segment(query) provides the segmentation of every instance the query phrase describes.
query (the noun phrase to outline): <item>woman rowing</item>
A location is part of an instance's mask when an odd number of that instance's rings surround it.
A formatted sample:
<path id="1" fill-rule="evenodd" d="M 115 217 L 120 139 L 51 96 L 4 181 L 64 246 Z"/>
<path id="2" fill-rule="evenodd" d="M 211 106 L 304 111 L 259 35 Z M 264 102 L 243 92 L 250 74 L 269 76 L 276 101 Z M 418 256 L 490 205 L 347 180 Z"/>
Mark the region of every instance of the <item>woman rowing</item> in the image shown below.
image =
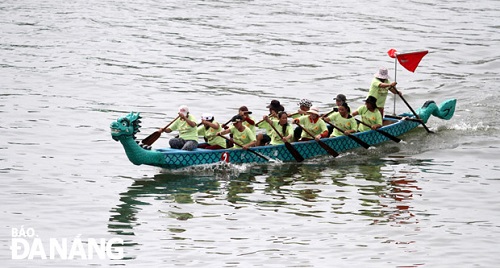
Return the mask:
<path id="1" fill-rule="evenodd" d="M 385 102 L 388 95 L 388 91 L 390 91 L 394 94 L 400 94 L 400 92 L 396 90 L 395 86 L 396 86 L 397 82 L 392 82 L 389 80 L 388 69 L 381 67 L 375 75 L 371 82 L 369 91 L 367 96 L 372 96 L 376 98 L 377 102 L 376 104 L 383 118 Z"/>
<path id="2" fill-rule="evenodd" d="M 198 135 L 204 137 L 206 143 L 198 144 L 198 148 L 209 149 L 213 150 L 216 149 L 226 149 L 226 140 L 219 136 L 217 136 L 217 133 L 223 130 L 220 124 L 216 121 L 214 121 L 214 115 L 206 113 L 202 115 L 201 121 L 201 125 L 197 128 Z"/>
<path id="3" fill-rule="evenodd" d="M 164 132 L 169 133 L 173 131 L 178 130 L 179 134 L 179 138 L 173 138 L 169 140 L 169 144 L 171 148 L 176 149 L 186 150 L 190 151 L 196 149 L 198 144 L 197 125 L 195 117 L 189 113 L 189 108 L 185 105 L 179 106 L 179 119 L 174 122 L 171 126 L 165 129 L 159 129 Z"/>
<path id="4" fill-rule="evenodd" d="M 255 125 L 255 121 L 253 117 L 249 115 L 253 114 L 252 113 L 247 107 L 248 106 L 241 106 L 238 111 L 238 113 L 243 119 L 243 125 L 250 129 L 254 134 L 256 132 Z"/>
<path id="5" fill-rule="evenodd" d="M 291 142 L 293 138 L 293 130 L 292 126 L 288 122 L 288 116 L 286 112 L 280 111 L 277 116 L 279 120 L 271 120 L 268 116 L 264 116 L 264 120 L 270 125 L 272 126 L 272 130 L 267 133 L 270 133 L 271 138 L 270 145 L 276 145 L 283 144 L 286 142 Z"/>
<path id="6" fill-rule="evenodd" d="M 294 123 L 299 123 L 306 131 L 302 131 L 301 137 L 299 141 L 305 141 L 314 139 L 318 140 L 322 138 L 328 137 L 328 130 L 324 121 L 320 119 L 319 110 L 317 106 L 312 106 L 309 110 L 307 115 L 294 119 Z M 309 136 L 310 132 L 314 137 Z"/>
<path id="7" fill-rule="evenodd" d="M 234 145 L 233 149 L 247 149 L 256 145 L 256 137 L 254 133 L 248 128 L 243 125 L 243 118 L 239 115 L 235 115 L 230 121 L 233 122 L 233 126 L 216 134 L 221 136 L 228 134 L 232 134 L 232 138 L 234 141 Z M 242 147 L 238 146 L 242 144 Z"/>
<path id="8" fill-rule="evenodd" d="M 335 127 L 330 137 L 335 137 L 345 135 L 349 135 L 356 132 L 358 128 L 358 125 L 354 117 L 350 115 L 350 108 L 346 102 L 337 107 L 338 111 L 331 114 L 322 119 L 331 123 L 343 131 L 343 133 L 336 128 Z"/>
<path id="9" fill-rule="evenodd" d="M 361 132 L 366 131 L 373 129 L 374 130 L 382 127 L 382 117 L 380 112 L 377 108 L 377 100 L 374 96 L 369 96 L 365 101 L 365 105 L 361 106 L 355 111 L 351 114 L 354 116 L 361 115 L 361 121 L 371 126 L 371 128 L 366 126 L 363 124 L 359 124 L 358 130 Z"/>
<path id="10" fill-rule="evenodd" d="M 265 117 L 276 118 L 277 120 L 278 116 L 278 113 L 285 110 L 278 100 L 272 100 L 270 104 L 265 107 L 269 109 L 269 115 L 267 116 L 263 116 L 263 118 L 264 119 L 255 124 L 260 130 L 264 130 L 256 135 L 256 146 L 261 146 L 267 144 L 272 141 L 271 140 L 271 136 L 266 133 L 272 133 L 272 129 L 266 120 L 264 120 Z"/>
<path id="11" fill-rule="evenodd" d="M 294 119 L 305 115 L 309 115 L 307 113 L 312 106 L 312 102 L 308 99 L 301 99 L 298 104 L 299 108 L 297 112 L 297 113 L 291 114 L 288 116 Z M 298 141 L 300 139 L 302 132 L 302 128 L 298 126 L 294 129 L 294 135 L 293 137 L 294 141 Z"/>

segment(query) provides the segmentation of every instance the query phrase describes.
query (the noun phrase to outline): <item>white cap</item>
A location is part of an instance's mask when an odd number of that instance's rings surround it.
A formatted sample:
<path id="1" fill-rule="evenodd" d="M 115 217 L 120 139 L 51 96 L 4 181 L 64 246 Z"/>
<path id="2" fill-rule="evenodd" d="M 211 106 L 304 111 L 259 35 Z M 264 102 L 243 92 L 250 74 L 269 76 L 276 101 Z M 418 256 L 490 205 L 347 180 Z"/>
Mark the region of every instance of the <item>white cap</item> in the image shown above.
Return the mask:
<path id="1" fill-rule="evenodd" d="M 179 108 L 179 112 L 183 114 L 184 116 L 188 116 L 187 115 L 189 112 L 189 108 L 185 105 L 181 105 Z"/>
<path id="2" fill-rule="evenodd" d="M 317 106 L 313 106 L 309 109 L 308 113 L 310 113 L 314 114 L 319 115 L 319 108 Z"/>
<path id="3" fill-rule="evenodd" d="M 201 118 L 203 119 L 201 120 L 206 120 L 208 121 L 213 119 L 215 117 L 211 114 L 209 113 L 205 113 L 203 114 L 202 114 Z"/>

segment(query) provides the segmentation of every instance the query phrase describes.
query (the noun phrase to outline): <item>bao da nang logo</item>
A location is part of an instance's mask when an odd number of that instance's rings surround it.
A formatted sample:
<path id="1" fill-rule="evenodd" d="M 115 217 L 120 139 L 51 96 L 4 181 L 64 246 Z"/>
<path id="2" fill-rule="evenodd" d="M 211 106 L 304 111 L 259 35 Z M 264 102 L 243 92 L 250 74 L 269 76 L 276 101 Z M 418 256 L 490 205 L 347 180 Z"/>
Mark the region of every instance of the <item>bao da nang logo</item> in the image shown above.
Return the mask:
<path id="1" fill-rule="evenodd" d="M 22 225 L 21 228 L 12 228 L 11 251 L 12 259 L 65 259 L 69 260 L 74 259 L 123 259 L 123 240 L 120 238 L 112 238 L 108 240 L 103 238 L 88 238 L 84 241 L 78 235 L 71 239 L 65 238 L 57 238 L 41 239 L 35 232 L 34 228 L 25 228 Z"/>

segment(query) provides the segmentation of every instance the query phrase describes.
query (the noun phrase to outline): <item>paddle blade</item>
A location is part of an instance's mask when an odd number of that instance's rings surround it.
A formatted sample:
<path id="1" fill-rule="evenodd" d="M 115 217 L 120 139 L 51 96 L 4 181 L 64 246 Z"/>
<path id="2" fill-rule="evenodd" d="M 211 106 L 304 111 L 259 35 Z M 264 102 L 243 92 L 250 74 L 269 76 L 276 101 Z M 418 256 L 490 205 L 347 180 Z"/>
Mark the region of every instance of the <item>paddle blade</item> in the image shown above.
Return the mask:
<path id="1" fill-rule="evenodd" d="M 317 141 L 319 145 L 331 155 L 335 157 L 337 157 L 339 154 L 333 149 L 325 143 L 320 140 Z"/>
<path id="2" fill-rule="evenodd" d="M 253 150 L 249 148 L 246 150 L 249 151 L 259 157 L 261 157 L 261 158 L 271 162 L 275 162 L 276 161 L 272 159 Z"/>
<path id="3" fill-rule="evenodd" d="M 295 158 L 297 162 L 301 162 L 305 160 L 304 159 L 301 155 L 293 146 L 293 145 L 288 142 L 286 142 L 285 145 L 286 147 L 292 155 Z"/>
<path id="4" fill-rule="evenodd" d="M 360 138 L 350 135 L 347 136 L 352 139 L 360 145 L 366 149 L 367 149 L 371 146 L 370 145 L 360 139 Z"/>
<path id="5" fill-rule="evenodd" d="M 150 146 L 161 136 L 161 132 L 159 131 L 157 131 L 153 133 L 149 135 L 149 136 L 142 140 L 142 144 L 148 145 Z"/>

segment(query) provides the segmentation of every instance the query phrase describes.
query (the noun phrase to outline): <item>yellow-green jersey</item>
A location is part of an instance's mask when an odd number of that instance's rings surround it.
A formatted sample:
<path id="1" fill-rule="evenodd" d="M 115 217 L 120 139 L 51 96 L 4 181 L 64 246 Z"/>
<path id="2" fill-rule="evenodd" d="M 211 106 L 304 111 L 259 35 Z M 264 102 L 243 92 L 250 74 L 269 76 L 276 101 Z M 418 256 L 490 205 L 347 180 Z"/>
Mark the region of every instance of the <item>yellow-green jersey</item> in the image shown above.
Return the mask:
<path id="1" fill-rule="evenodd" d="M 279 124 L 279 121 L 272 121 L 274 128 L 278 131 L 281 136 L 286 137 L 290 135 L 293 137 L 293 127 L 289 124 L 286 125 L 284 133 L 283 130 L 283 126 Z M 271 140 L 270 145 L 275 145 L 284 144 L 284 142 L 275 130 L 271 128 L 272 130 L 267 133 L 271 136 Z"/>
<path id="2" fill-rule="evenodd" d="M 211 123 L 218 124 L 219 126 L 218 130 L 208 126 L 208 130 L 204 125 L 199 126 L 197 130 L 199 136 L 205 137 L 207 139 L 207 143 L 210 145 L 218 145 L 222 147 L 222 148 L 226 148 L 226 140 L 222 137 L 215 135 L 219 132 L 223 131 L 222 126 L 215 121 Z"/>
<path id="3" fill-rule="evenodd" d="M 361 121 L 369 125 L 374 125 L 378 124 L 382 125 L 382 117 L 380 111 L 376 108 L 374 112 L 369 111 L 365 104 L 364 106 L 360 106 L 357 110 L 358 113 L 361 117 Z M 358 129 L 361 132 L 370 130 L 372 129 L 368 127 L 363 124 L 359 124 Z"/>
<path id="4" fill-rule="evenodd" d="M 298 120 L 302 127 L 312 134 L 314 136 L 321 134 L 322 136 L 326 136 L 327 136 L 328 132 L 328 130 L 324 121 L 319 118 L 315 121 L 315 122 L 310 119 L 309 115 L 304 115 L 294 120 Z M 302 131 L 301 138 L 312 139 L 315 137 L 311 137 L 306 131 Z M 326 135 L 325 135 L 325 131 L 326 131 Z"/>
<path id="5" fill-rule="evenodd" d="M 187 121 L 183 120 L 184 119 L 178 118 L 169 128 L 173 131 L 178 130 L 179 134 L 179 138 L 181 138 L 185 140 L 198 140 L 197 126 L 196 125 L 193 127 L 188 124 Z M 189 120 L 196 123 L 196 119 L 193 115 L 189 114 L 188 117 Z"/>
<path id="6" fill-rule="evenodd" d="M 331 123 L 337 127 L 345 131 L 348 130 L 356 130 L 357 132 L 358 126 L 358 125 L 354 117 L 346 118 L 342 117 L 339 112 L 336 112 L 331 114 L 327 117 L 329 118 Z M 344 135 L 344 133 L 335 128 L 334 129 L 331 136 L 329 137 L 335 137 Z"/>
<path id="7" fill-rule="evenodd" d="M 391 82 L 387 79 L 383 81 L 381 81 L 377 78 L 376 77 L 372 79 L 371 85 L 369 91 L 368 96 L 372 96 L 376 98 L 377 99 L 376 106 L 380 108 L 384 108 L 387 96 L 388 96 L 388 88 L 382 88 L 378 86 L 382 83 L 385 83 L 390 84 Z"/>
<path id="8" fill-rule="evenodd" d="M 256 133 L 255 122 L 254 118 L 250 116 L 248 116 L 249 121 L 251 121 L 255 123 L 253 124 L 252 124 L 246 120 L 243 120 L 242 123 L 245 127 L 249 128 L 254 134 Z"/>
<path id="9" fill-rule="evenodd" d="M 235 144 L 237 143 L 241 145 L 244 145 L 256 140 L 256 136 L 249 128 L 245 127 L 243 131 L 241 133 L 234 125 L 230 127 L 230 133 L 233 135 L 233 139 L 235 143 L 233 149 L 239 149 L 243 148 L 237 145 Z"/>

